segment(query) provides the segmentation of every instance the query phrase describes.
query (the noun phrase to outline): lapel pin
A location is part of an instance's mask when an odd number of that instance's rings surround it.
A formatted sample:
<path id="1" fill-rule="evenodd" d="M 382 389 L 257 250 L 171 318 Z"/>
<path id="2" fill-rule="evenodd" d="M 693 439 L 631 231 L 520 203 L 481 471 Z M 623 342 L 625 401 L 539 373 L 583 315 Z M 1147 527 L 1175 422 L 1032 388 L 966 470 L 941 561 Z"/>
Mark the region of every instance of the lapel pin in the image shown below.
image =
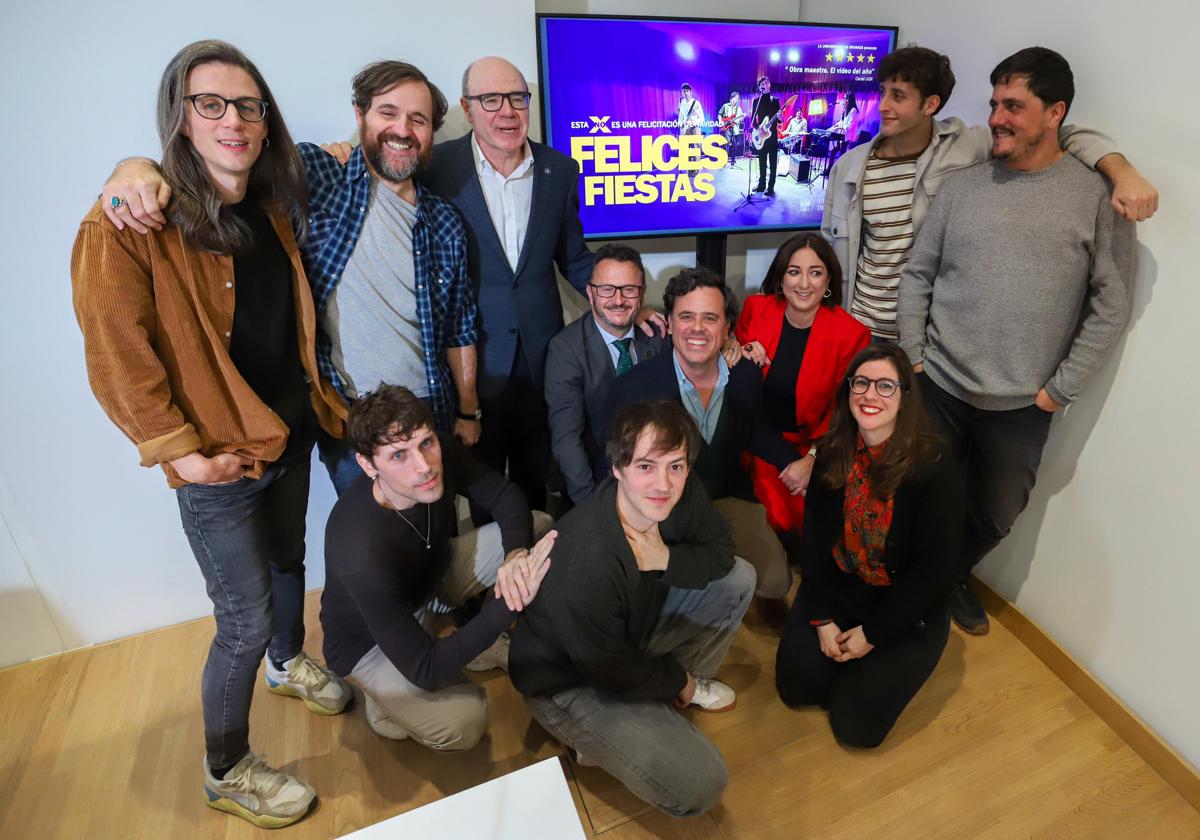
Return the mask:
<path id="1" fill-rule="evenodd" d="M 543 171 L 545 175 L 550 175 L 551 171 L 549 167 L 545 167 Z"/>

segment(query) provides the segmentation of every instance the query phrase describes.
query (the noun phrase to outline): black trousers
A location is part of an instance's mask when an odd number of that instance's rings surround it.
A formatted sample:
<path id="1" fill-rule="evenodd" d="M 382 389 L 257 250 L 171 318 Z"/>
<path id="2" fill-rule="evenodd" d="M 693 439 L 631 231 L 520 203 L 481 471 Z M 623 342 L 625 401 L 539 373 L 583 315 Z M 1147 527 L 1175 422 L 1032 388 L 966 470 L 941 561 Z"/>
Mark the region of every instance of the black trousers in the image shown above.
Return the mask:
<path id="1" fill-rule="evenodd" d="M 962 551 L 956 573 L 959 581 L 966 582 L 972 570 L 1010 531 L 1017 517 L 1025 508 L 1034 485 L 1053 415 L 1034 405 L 1006 411 L 991 411 L 974 408 L 940 388 L 923 372 L 918 375 L 924 404 L 933 424 L 965 467 L 966 518 Z"/>
<path id="2" fill-rule="evenodd" d="M 762 187 L 766 183 L 766 190 L 771 193 L 775 188 L 778 162 L 778 141 L 771 137 L 757 153 L 759 175 L 758 186 Z M 766 170 L 769 163 L 769 183 L 766 179 Z"/>
<path id="3" fill-rule="evenodd" d="M 836 662 L 822 654 L 815 626 L 809 624 L 803 605 L 804 587 L 802 583 L 787 621 L 777 652 L 776 685 L 781 700 L 790 707 L 816 705 L 827 709 L 833 733 L 840 742 L 853 747 L 872 748 L 881 744 L 893 727 L 899 716 L 935 669 L 948 639 L 950 618 L 948 609 L 934 621 L 920 622 L 900 637 L 877 644 L 866 656 L 843 663 Z M 859 623 L 835 614 L 834 618 L 843 631 L 851 629 Z"/>
<path id="4" fill-rule="evenodd" d="M 542 390 L 533 381 L 522 344 L 518 343 L 513 368 L 504 391 L 496 397 L 481 398 L 482 420 L 481 438 L 472 453 L 479 461 L 504 475 L 524 493 L 531 509 L 545 511 L 547 498 L 546 481 L 551 462 L 548 411 Z M 477 526 L 490 521 L 490 516 L 472 506 L 472 517 Z"/>

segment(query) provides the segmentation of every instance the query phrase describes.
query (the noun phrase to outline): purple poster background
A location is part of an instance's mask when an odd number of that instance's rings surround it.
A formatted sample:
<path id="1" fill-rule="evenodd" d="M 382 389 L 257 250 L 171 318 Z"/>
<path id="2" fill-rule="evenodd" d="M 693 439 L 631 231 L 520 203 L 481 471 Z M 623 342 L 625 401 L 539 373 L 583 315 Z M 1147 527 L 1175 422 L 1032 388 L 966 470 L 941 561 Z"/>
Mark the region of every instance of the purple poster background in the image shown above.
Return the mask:
<path id="1" fill-rule="evenodd" d="M 685 21 L 539 16 L 539 55 L 546 142 L 580 162 L 580 212 L 587 238 L 812 227 L 819 227 L 825 182 L 821 176 L 841 152 L 869 139 L 878 129 L 878 85 L 873 68 L 895 47 L 895 29 L 704 21 Z M 767 76 L 782 109 L 779 133 L 794 115 L 806 118 L 808 131 L 792 149 L 794 161 L 781 151 L 776 197 L 737 209 L 749 180 L 757 180 L 757 159 L 743 157 L 744 135 L 736 135 L 731 148 L 721 134 L 717 113 L 735 91 L 748 128 L 759 76 Z M 696 100 L 692 121 L 703 111 L 698 138 L 688 138 L 678 149 L 681 84 L 690 84 Z M 656 158 L 643 146 L 656 140 L 666 148 Z"/>

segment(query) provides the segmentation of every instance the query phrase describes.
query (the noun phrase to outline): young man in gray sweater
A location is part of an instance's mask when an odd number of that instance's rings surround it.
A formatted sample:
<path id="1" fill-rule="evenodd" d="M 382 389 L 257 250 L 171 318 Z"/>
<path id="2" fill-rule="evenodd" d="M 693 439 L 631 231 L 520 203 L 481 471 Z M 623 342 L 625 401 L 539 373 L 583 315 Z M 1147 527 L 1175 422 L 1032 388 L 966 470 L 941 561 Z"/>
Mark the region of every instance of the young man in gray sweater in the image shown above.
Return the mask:
<path id="1" fill-rule="evenodd" d="M 967 583 L 972 568 L 1006 536 L 1029 499 L 1054 411 L 1074 401 L 1116 343 L 1130 316 L 1135 242 L 1133 226 L 1114 211 L 1104 179 L 1061 150 L 1058 131 L 1074 96 L 1073 75 L 1065 58 L 1049 49 L 1035 47 L 1021 50 L 1000 63 L 992 73 L 992 160 L 949 178 L 932 205 L 901 280 L 898 319 L 900 343 L 918 369 L 925 405 L 967 467 L 967 521 L 952 604 L 953 619 L 966 631 L 980 636 L 988 631 L 987 615 Z"/>

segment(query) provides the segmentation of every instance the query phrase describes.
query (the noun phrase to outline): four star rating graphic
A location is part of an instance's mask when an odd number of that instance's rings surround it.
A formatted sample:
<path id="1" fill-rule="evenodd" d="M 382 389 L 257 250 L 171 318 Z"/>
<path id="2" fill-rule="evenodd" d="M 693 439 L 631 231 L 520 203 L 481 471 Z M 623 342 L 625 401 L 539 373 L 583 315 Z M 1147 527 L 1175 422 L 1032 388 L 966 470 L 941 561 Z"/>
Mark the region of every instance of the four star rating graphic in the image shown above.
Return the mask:
<path id="1" fill-rule="evenodd" d="M 841 57 L 833 52 L 827 52 L 824 60 L 828 63 L 838 62 L 855 63 L 866 63 L 871 64 L 875 63 L 875 55 L 872 53 L 857 53 L 847 52 Z"/>

